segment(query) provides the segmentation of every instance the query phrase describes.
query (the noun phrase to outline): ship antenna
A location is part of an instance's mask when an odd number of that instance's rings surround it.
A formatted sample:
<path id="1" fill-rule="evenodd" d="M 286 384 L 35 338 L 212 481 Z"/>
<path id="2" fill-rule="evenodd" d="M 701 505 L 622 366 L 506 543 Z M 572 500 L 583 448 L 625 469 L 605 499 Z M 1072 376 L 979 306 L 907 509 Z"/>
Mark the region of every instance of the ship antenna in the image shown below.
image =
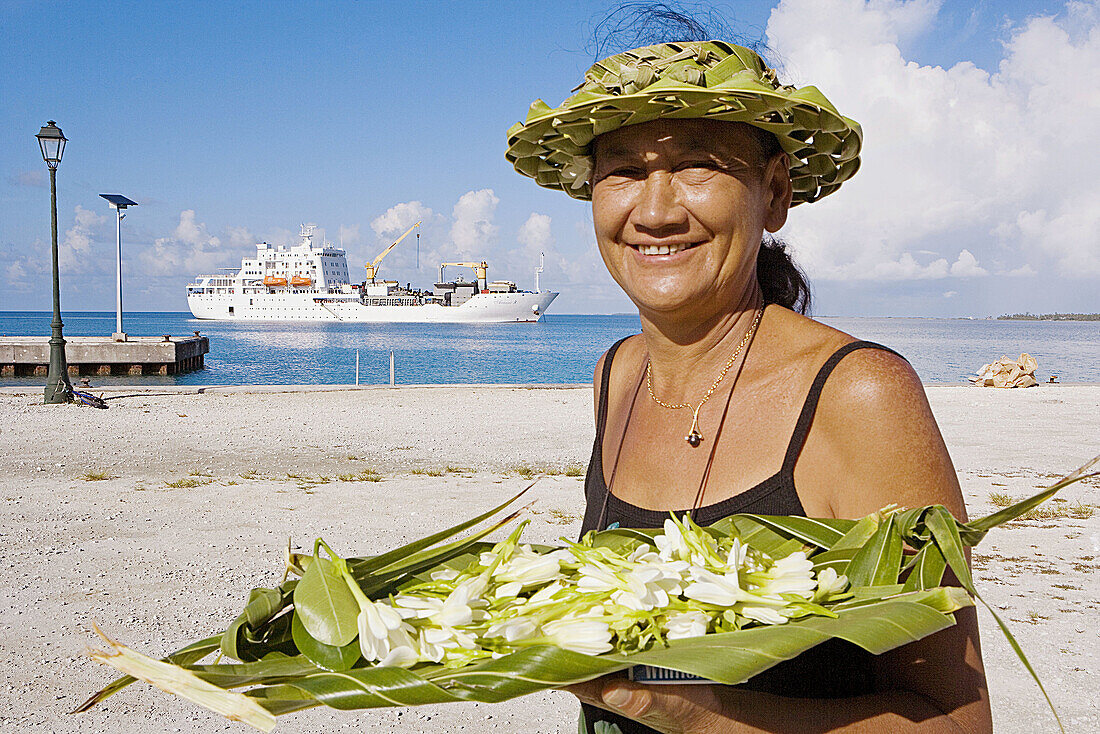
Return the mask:
<path id="1" fill-rule="evenodd" d="M 535 270 L 535 292 L 540 293 L 541 291 L 539 283 L 539 277 L 540 273 L 544 271 L 544 253 L 540 252 L 540 257 L 539 266 Z"/>
<path id="2" fill-rule="evenodd" d="M 420 235 L 419 230 L 416 234 L 417 242 L 417 246 L 416 253 L 417 251 L 416 260 L 416 265 L 418 272 L 420 268 L 419 263 L 420 247 L 419 249 L 420 241 Z"/>

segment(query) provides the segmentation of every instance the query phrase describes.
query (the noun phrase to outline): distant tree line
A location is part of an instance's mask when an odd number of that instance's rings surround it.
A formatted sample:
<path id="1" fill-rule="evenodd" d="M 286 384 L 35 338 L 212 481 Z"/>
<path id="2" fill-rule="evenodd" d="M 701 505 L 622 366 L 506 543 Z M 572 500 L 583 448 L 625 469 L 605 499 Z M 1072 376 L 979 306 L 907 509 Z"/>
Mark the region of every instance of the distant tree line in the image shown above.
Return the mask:
<path id="1" fill-rule="evenodd" d="M 1063 313 L 1043 314 L 1017 313 L 1017 314 L 997 316 L 998 320 L 1017 320 L 1040 321 L 1100 321 L 1100 314 L 1094 313 L 1090 314 L 1078 313 Z"/>

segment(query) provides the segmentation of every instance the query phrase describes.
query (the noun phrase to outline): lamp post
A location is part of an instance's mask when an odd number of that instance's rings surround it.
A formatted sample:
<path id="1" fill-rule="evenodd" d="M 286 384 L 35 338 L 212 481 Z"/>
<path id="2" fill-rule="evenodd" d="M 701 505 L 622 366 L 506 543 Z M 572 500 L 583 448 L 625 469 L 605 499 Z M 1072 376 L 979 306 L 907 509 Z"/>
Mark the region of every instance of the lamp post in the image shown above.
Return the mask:
<path id="1" fill-rule="evenodd" d="M 67 140 L 54 121 L 50 120 L 36 136 L 39 142 L 43 158 L 49 168 L 51 189 L 52 259 L 53 298 L 53 318 L 51 323 L 50 358 L 44 395 L 44 403 L 64 403 L 73 401 L 72 387 L 68 377 L 68 371 L 60 310 L 60 296 L 58 258 L 57 202 L 56 191 L 56 170 L 61 160 Z"/>
<path id="2" fill-rule="evenodd" d="M 118 194 L 101 194 L 100 196 L 109 202 L 110 207 L 116 210 L 117 217 L 116 242 L 117 261 L 116 280 L 116 329 L 112 337 L 114 341 L 125 342 L 127 338 L 122 326 L 122 275 L 121 252 L 121 222 L 125 217 L 124 210 L 130 206 L 136 206 L 138 203 Z"/>

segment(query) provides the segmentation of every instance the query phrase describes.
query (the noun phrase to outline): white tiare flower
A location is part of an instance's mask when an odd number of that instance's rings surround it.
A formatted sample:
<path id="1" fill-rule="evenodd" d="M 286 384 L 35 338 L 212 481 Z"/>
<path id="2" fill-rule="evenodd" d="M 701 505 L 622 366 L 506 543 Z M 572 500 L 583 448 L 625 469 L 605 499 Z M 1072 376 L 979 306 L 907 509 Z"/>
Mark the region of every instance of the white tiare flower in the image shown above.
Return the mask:
<path id="1" fill-rule="evenodd" d="M 670 518 L 664 521 L 663 534 L 659 534 L 653 539 L 663 560 L 672 560 L 687 561 L 694 565 L 721 565 L 721 560 L 718 554 L 718 546 L 713 536 L 695 524 L 686 514 L 682 523 Z"/>
<path id="2" fill-rule="evenodd" d="M 730 549 L 727 555 L 727 567 L 734 569 L 741 569 L 745 567 L 748 555 L 748 547 L 742 544 L 739 538 L 734 538 Z"/>
<path id="3" fill-rule="evenodd" d="M 460 574 L 457 570 L 450 568 L 442 568 L 431 572 L 430 574 L 430 578 L 435 581 L 452 581 L 458 578 Z"/>
<path id="4" fill-rule="evenodd" d="M 553 599 L 558 592 L 565 588 L 562 583 L 556 581 L 549 584 L 536 592 L 528 599 L 526 603 L 533 606 L 542 604 L 548 602 Z"/>
<path id="5" fill-rule="evenodd" d="M 776 560 L 770 570 L 771 573 L 777 577 L 782 576 L 807 576 L 812 575 L 813 564 L 807 557 L 805 551 L 797 551 L 783 558 Z"/>
<path id="6" fill-rule="evenodd" d="M 474 650 L 478 648 L 476 637 L 468 633 L 449 627 L 426 627 L 421 630 L 420 639 L 420 654 L 423 659 L 438 662 L 448 655 L 451 651 L 462 650 Z"/>
<path id="7" fill-rule="evenodd" d="M 539 554 L 533 551 L 529 545 L 517 547 L 509 560 L 499 565 L 492 574 L 495 580 L 502 582 L 520 582 L 524 587 L 544 584 L 561 577 L 561 559 L 569 554 L 564 551 L 557 551 L 546 554 Z"/>
<path id="8" fill-rule="evenodd" d="M 401 645 L 392 648 L 388 654 L 378 663 L 381 666 L 390 666 L 406 668 L 410 667 L 421 660 L 419 651 L 412 646 L 408 645 Z"/>
<path id="9" fill-rule="evenodd" d="M 813 602 L 821 602 L 836 594 L 842 593 L 848 587 L 848 578 L 844 575 L 837 575 L 836 571 L 831 567 L 827 567 L 817 574 L 817 589 L 813 597 Z"/>
<path id="10" fill-rule="evenodd" d="M 523 585 L 521 581 L 513 581 L 500 585 L 493 593 L 493 598 L 497 600 L 509 598 L 514 598 L 522 591 Z"/>
<path id="11" fill-rule="evenodd" d="M 357 618 L 360 649 L 365 659 L 369 661 L 391 661 L 381 663 L 387 665 L 391 664 L 406 667 L 417 661 L 418 656 L 416 641 L 412 638 L 413 628 L 408 623 L 404 622 L 400 613 L 388 604 L 381 602 L 368 602 L 361 605 L 361 611 Z"/>
<path id="12" fill-rule="evenodd" d="M 400 608 L 412 610 L 417 618 L 428 620 L 436 625 L 455 627 L 469 624 L 476 618 L 480 618 L 484 615 L 480 611 L 487 603 L 479 596 L 486 590 L 487 581 L 479 576 L 467 579 L 459 583 L 446 599 L 406 594 L 395 597 L 395 604 Z"/>
<path id="13" fill-rule="evenodd" d="M 544 633 L 556 646 L 575 652 L 592 655 L 597 655 L 611 650 L 611 630 L 606 623 L 591 619 L 562 619 L 545 623 L 541 626 Z"/>
<path id="14" fill-rule="evenodd" d="M 486 632 L 484 637 L 502 637 L 509 642 L 526 639 L 534 636 L 537 629 L 536 623 L 528 617 L 521 616 L 491 623 Z"/>
<path id="15" fill-rule="evenodd" d="M 670 517 L 664 520 L 663 534 L 659 534 L 654 537 L 654 541 L 659 551 L 660 557 L 664 560 L 680 560 L 685 561 L 690 560 L 690 550 L 686 542 L 680 527 Z"/>
<path id="16" fill-rule="evenodd" d="M 764 624 L 774 625 L 783 624 L 788 620 L 788 610 L 780 608 L 765 606 L 752 606 L 742 605 L 736 610 L 742 615 L 748 618 Z"/>
<path id="17" fill-rule="evenodd" d="M 682 580 L 679 571 L 688 567 L 685 562 L 669 562 L 652 565 L 640 565 L 624 574 L 625 588 L 613 593 L 611 597 L 614 602 L 631 609 L 645 611 L 668 606 L 671 597 L 682 593 Z"/>
<path id="18" fill-rule="evenodd" d="M 731 569 L 728 573 L 720 575 L 706 569 L 694 566 L 690 571 L 694 581 L 683 590 L 683 595 L 691 599 L 725 607 L 732 607 L 738 602 L 754 598 L 740 587 L 738 574 L 736 569 Z"/>
<path id="19" fill-rule="evenodd" d="M 813 564 L 801 550 L 779 560 L 763 573 L 751 574 L 751 580 L 760 582 L 757 589 L 750 589 L 755 593 L 766 595 L 796 594 L 807 599 L 811 598 L 817 585 L 813 578 Z"/>
<path id="20" fill-rule="evenodd" d="M 682 589 L 682 573 L 689 567 L 684 561 L 662 561 L 659 555 L 650 551 L 640 552 L 636 550 L 627 560 L 626 567 L 614 570 L 602 564 L 594 563 L 586 564 L 577 569 L 578 578 L 577 589 L 584 592 L 609 593 L 611 601 L 633 610 L 650 610 L 668 605 L 671 597 L 680 594 Z"/>
<path id="21" fill-rule="evenodd" d="M 666 621 L 667 639 L 679 639 L 702 636 L 706 634 L 711 617 L 702 611 L 687 611 L 670 616 Z"/>
<path id="22" fill-rule="evenodd" d="M 600 564 L 591 563 L 580 566 L 577 570 L 579 577 L 576 582 L 577 588 L 583 592 L 610 592 L 621 587 L 623 582 L 616 573 L 609 568 Z"/>
<path id="23" fill-rule="evenodd" d="M 639 546 L 627 559 L 639 565 L 656 571 L 662 579 L 671 580 L 671 579 L 682 580 L 690 565 L 684 561 L 666 561 L 657 553 L 652 551 L 649 546 Z"/>

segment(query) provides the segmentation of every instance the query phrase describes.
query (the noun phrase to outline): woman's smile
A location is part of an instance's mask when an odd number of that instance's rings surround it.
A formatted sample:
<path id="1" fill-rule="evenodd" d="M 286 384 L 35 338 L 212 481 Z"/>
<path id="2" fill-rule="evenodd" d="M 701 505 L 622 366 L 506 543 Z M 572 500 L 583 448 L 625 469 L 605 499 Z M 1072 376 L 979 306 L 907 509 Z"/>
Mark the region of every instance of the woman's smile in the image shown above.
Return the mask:
<path id="1" fill-rule="evenodd" d="M 675 256 L 697 247 L 704 243 L 698 242 L 672 242 L 670 243 L 650 243 L 628 244 L 636 252 L 643 257 L 661 262 L 668 262 Z"/>

